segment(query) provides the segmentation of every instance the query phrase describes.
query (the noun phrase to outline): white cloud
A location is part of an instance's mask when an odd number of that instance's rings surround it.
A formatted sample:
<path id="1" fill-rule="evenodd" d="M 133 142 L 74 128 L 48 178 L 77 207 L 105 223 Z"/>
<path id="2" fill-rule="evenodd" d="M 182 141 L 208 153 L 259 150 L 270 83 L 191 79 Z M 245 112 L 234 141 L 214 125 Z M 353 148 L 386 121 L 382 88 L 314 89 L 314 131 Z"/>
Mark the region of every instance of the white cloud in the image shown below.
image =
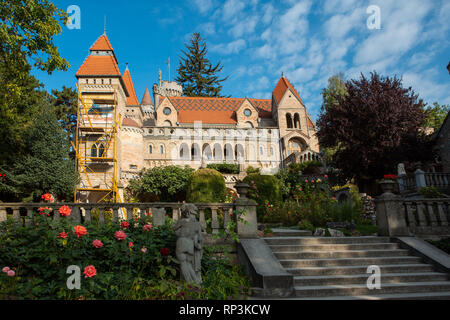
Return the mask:
<path id="1" fill-rule="evenodd" d="M 429 103 L 439 102 L 441 104 L 450 104 L 450 98 L 447 93 L 450 92 L 450 84 L 446 83 L 437 83 L 433 80 L 429 79 L 428 76 L 423 75 L 432 75 L 436 73 L 432 70 L 428 70 L 423 73 L 415 73 L 407 72 L 403 74 L 403 87 L 412 87 L 416 94 L 418 93 L 420 98 Z"/>
<path id="2" fill-rule="evenodd" d="M 220 44 L 212 46 L 211 49 L 212 52 L 216 52 L 227 55 L 230 54 L 236 54 L 240 52 L 242 50 L 246 48 L 246 41 L 242 39 L 238 39 L 238 40 L 228 43 L 224 44 Z"/>
<path id="3" fill-rule="evenodd" d="M 202 24 L 197 27 L 197 28 L 199 31 L 204 33 L 208 35 L 214 35 L 216 32 L 215 28 L 215 24 L 212 22 L 209 22 Z"/>
<path id="4" fill-rule="evenodd" d="M 245 8 L 245 4 L 243 1 L 237 0 L 227 0 L 223 7 L 222 13 L 222 17 L 225 22 L 229 21 L 233 18 Z"/>
<path id="5" fill-rule="evenodd" d="M 198 9 L 201 14 L 204 14 L 208 12 L 213 8 L 213 4 L 212 0 L 193 0 L 194 3 Z"/>
<path id="6" fill-rule="evenodd" d="M 229 31 L 229 33 L 233 35 L 235 38 L 239 38 L 246 34 L 249 34 L 253 33 L 258 22 L 258 17 L 256 16 L 252 16 L 245 19 L 241 20 L 239 20 Z"/>

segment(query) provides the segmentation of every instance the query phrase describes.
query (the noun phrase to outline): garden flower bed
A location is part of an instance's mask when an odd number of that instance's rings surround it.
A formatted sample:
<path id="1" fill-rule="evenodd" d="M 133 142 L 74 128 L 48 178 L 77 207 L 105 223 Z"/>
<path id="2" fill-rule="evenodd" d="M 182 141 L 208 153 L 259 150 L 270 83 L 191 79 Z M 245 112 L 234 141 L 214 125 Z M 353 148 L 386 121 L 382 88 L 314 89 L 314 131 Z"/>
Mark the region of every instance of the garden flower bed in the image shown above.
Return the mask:
<path id="1" fill-rule="evenodd" d="M 136 218 L 132 222 L 107 220 L 103 225 L 96 222 L 80 225 L 70 219 L 70 209 L 64 206 L 57 213 L 43 207 L 35 215 L 33 223 L 25 225 L 12 219 L 0 224 L 0 267 L 3 271 L 0 275 L 0 299 L 134 299 L 241 299 L 249 295 L 249 284 L 239 267 L 232 264 L 228 256 L 217 256 L 212 248 L 205 248 L 202 264 L 203 283 L 201 286 L 187 285 L 180 282 L 179 266 L 175 256 L 176 237 L 172 229 L 172 222 L 168 218 L 165 225 L 156 228 L 152 227 L 152 217 Z M 69 289 L 71 284 L 76 284 L 73 268 L 80 270 L 80 289 Z M 51 219 L 54 214 L 60 215 L 60 220 Z"/>

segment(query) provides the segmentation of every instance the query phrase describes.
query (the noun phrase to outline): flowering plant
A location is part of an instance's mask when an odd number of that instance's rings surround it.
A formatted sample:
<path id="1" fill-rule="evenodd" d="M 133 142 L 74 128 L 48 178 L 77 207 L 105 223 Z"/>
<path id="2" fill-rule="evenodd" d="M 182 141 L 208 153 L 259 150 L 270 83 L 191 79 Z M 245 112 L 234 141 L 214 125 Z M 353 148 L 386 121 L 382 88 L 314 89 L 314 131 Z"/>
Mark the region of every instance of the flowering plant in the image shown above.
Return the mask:
<path id="1" fill-rule="evenodd" d="M 62 217 L 66 217 L 70 215 L 71 213 L 71 209 L 67 206 L 63 206 L 59 209 L 59 213 Z"/>
<path id="2" fill-rule="evenodd" d="M 394 180 L 398 179 L 398 176 L 393 174 L 387 174 L 389 175 L 384 175 L 384 179 L 389 180 Z"/>
<path id="3" fill-rule="evenodd" d="M 51 194 L 47 193 L 43 195 L 42 194 L 41 198 L 43 201 L 48 202 L 54 202 L 54 198 Z"/>

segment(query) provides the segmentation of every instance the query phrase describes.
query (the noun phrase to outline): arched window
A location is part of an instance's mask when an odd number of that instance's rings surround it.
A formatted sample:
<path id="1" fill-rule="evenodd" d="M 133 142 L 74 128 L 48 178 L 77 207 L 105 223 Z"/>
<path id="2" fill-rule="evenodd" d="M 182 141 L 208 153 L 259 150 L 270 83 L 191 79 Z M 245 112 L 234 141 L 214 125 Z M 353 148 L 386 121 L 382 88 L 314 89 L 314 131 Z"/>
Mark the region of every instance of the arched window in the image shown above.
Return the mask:
<path id="1" fill-rule="evenodd" d="M 200 150 L 198 144 L 193 144 L 191 150 L 191 159 L 195 161 L 200 161 L 201 159 Z"/>
<path id="2" fill-rule="evenodd" d="M 153 146 L 151 145 L 149 145 L 149 154 L 152 154 L 153 152 Z"/>
<path id="3" fill-rule="evenodd" d="M 172 125 L 172 123 L 170 121 L 166 120 L 163 125 L 163 126 L 167 127 L 171 127 Z"/>
<path id="4" fill-rule="evenodd" d="M 223 158 L 222 152 L 222 148 L 220 144 L 215 144 L 213 150 L 213 157 L 215 161 L 222 161 L 222 156 Z"/>
<path id="5" fill-rule="evenodd" d="M 298 129 L 301 129 L 300 118 L 299 114 L 297 112 L 294 116 L 294 127 Z"/>
<path id="6" fill-rule="evenodd" d="M 185 160 L 190 160 L 190 154 L 188 145 L 185 143 L 183 143 L 180 147 L 180 155 L 179 153 L 180 159 Z"/>
<path id="7" fill-rule="evenodd" d="M 91 157 L 93 158 L 97 158 L 98 156 L 98 148 L 96 144 L 93 144 L 91 148 Z"/>
<path id="8" fill-rule="evenodd" d="M 235 152 L 235 156 L 236 160 L 238 160 L 243 159 L 241 160 L 245 161 L 245 154 L 243 146 L 241 144 L 237 144 L 239 145 L 236 145 Z"/>
<path id="9" fill-rule="evenodd" d="M 274 149 L 272 146 L 270 149 L 270 155 L 273 156 L 274 156 Z"/>
<path id="10" fill-rule="evenodd" d="M 160 153 L 163 154 L 164 154 L 164 148 L 162 144 L 160 147 Z"/>
<path id="11" fill-rule="evenodd" d="M 303 139 L 299 138 L 292 138 L 288 143 L 288 149 L 287 147 L 288 155 L 289 155 L 295 152 L 301 152 L 305 150 L 307 145 L 306 146 L 306 142 Z"/>
<path id="12" fill-rule="evenodd" d="M 211 147 L 207 144 L 206 143 L 203 147 L 203 158 L 207 160 L 212 160 L 212 156 Z"/>
<path id="13" fill-rule="evenodd" d="M 230 144 L 226 144 L 224 148 L 224 157 L 226 161 L 230 161 L 234 160 L 234 157 L 233 148 Z"/>
<path id="14" fill-rule="evenodd" d="M 103 143 L 102 143 L 98 149 L 98 156 L 99 158 L 104 157 L 105 151 L 105 147 Z"/>
<path id="15" fill-rule="evenodd" d="M 286 118 L 287 126 L 288 129 L 292 129 L 293 127 L 292 117 L 291 114 L 287 113 L 289 114 L 286 114 Z"/>
<path id="16" fill-rule="evenodd" d="M 262 147 L 260 147 L 260 155 L 263 156 L 264 154 L 264 148 Z"/>

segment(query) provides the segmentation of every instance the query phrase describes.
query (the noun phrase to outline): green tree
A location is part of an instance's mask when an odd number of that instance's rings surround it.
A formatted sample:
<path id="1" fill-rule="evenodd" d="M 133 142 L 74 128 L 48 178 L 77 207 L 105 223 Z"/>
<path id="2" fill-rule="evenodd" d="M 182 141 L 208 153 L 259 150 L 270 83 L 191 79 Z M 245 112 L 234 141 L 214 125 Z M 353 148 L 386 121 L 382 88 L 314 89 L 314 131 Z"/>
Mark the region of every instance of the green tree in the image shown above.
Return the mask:
<path id="1" fill-rule="evenodd" d="M 63 86 L 62 90 L 52 90 L 52 94 L 51 99 L 52 103 L 55 107 L 55 110 L 57 117 L 61 122 L 62 126 L 64 130 L 73 142 L 74 136 L 74 132 L 76 128 L 77 124 L 78 97 L 77 91 L 72 88 L 68 88 Z"/>
<path id="2" fill-rule="evenodd" d="M 158 201 L 169 202 L 185 200 L 188 184 L 194 171 L 195 170 L 187 166 L 184 168 L 177 166 L 167 166 L 165 167 L 156 167 L 149 169 L 145 169 L 140 173 L 138 178 L 130 181 L 128 191 L 129 196 L 137 199 L 142 202 L 149 202 Z"/>
<path id="3" fill-rule="evenodd" d="M 0 190 L 7 191 L 7 195 L 10 200 L 13 196 L 16 200 L 25 201 L 34 201 L 39 200 L 39 196 L 45 193 L 50 193 L 56 196 L 57 200 L 62 201 L 66 201 L 71 200 L 77 180 L 74 161 L 69 159 L 69 145 L 67 137 L 60 124 L 53 110 L 53 106 L 48 103 L 41 106 L 40 110 L 33 120 L 33 125 L 27 129 L 24 135 L 25 139 L 25 151 L 23 155 L 17 159 L 10 168 L 2 171 L 6 172 L 7 180 L 2 187 L 0 181 Z"/>
<path id="4" fill-rule="evenodd" d="M 24 141 L 22 134 L 31 123 L 30 121 L 35 115 L 43 101 L 44 94 L 39 83 L 30 73 L 32 67 L 50 73 L 56 70 L 67 70 L 69 65 L 67 61 L 60 56 L 56 47 L 53 42 L 53 37 L 61 33 L 60 22 L 65 23 L 68 15 L 48 0 L 0 0 L 0 133 L 0 165 L 10 162 L 22 152 Z"/>
<path id="5" fill-rule="evenodd" d="M 434 101 L 433 106 L 425 106 L 424 111 L 425 113 L 426 111 L 426 117 L 424 127 L 427 128 L 432 128 L 436 130 L 434 131 L 439 131 L 442 125 L 450 110 L 450 105 L 439 105 L 439 103 L 435 102 Z"/>
<path id="6" fill-rule="evenodd" d="M 209 59 L 206 56 L 208 51 L 206 47 L 206 43 L 201 37 L 200 33 L 194 33 L 191 38 L 190 44 L 186 44 L 187 52 L 183 51 L 184 57 L 180 57 L 180 63 L 177 70 L 178 76 L 175 80 L 182 85 L 184 94 L 185 96 L 194 97 L 222 97 L 221 92 L 223 87 L 221 84 L 229 78 L 227 77 L 220 79 L 218 75 L 223 69 L 220 62 L 213 66 Z"/>
<path id="7" fill-rule="evenodd" d="M 333 76 L 328 79 L 328 87 L 323 89 L 322 92 L 323 101 L 321 109 L 323 112 L 331 108 L 336 105 L 337 105 L 338 101 L 336 97 L 344 97 L 347 95 L 347 91 L 344 76 L 341 72 Z"/>

